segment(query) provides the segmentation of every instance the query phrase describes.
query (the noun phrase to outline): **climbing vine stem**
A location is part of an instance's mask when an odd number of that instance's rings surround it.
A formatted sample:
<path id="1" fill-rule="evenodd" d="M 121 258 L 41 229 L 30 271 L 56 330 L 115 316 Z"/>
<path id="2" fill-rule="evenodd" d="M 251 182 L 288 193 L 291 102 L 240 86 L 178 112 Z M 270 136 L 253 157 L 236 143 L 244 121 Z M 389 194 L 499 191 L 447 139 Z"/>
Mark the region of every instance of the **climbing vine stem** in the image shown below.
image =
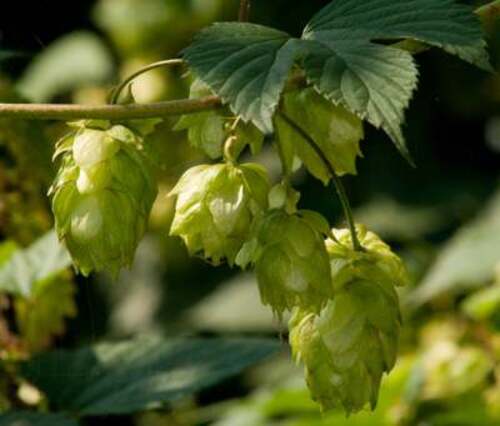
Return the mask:
<path id="1" fill-rule="evenodd" d="M 115 89 L 112 94 L 110 104 L 114 105 L 118 104 L 120 97 L 121 93 L 137 78 L 143 74 L 157 68 L 172 66 L 182 65 L 186 62 L 182 59 L 169 59 L 156 62 L 148 65 L 140 69 L 129 76 L 121 83 Z"/>
<path id="2" fill-rule="evenodd" d="M 335 186 L 339 198 L 341 203 L 346 221 L 348 224 L 353 244 L 353 248 L 357 251 L 362 251 L 364 250 L 357 235 L 353 212 L 344 186 L 340 177 L 336 173 L 334 169 L 322 151 L 311 137 L 287 115 L 281 111 L 279 113 L 281 118 L 291 127 L 304 138 L 311 147 L 321 159 L 329 171 Z"/>

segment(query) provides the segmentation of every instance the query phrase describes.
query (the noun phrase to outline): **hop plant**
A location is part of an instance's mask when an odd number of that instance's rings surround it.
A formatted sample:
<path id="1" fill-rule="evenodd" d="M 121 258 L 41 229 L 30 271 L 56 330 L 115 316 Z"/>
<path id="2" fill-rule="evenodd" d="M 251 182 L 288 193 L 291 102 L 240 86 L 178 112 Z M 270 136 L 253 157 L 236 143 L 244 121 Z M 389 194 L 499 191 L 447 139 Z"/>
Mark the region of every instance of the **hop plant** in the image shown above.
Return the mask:
<path id="1" fill-rule="evenodd" d="M 341 405 L 348 413 L 360 411 L 369 403 L 372 409 L 376 406 L 382 375 L 393 369 L 396 359 L 401 321 L 398 297 L 395 287 L 406 283 L 405 269 L 400 259 L 374 234 L 359 226 L 357 232 L 364 251 L 355 251 L 352 247 L 352 240 L 348 231 L 333 229 L 333 238 L 326 241 L 331 266 L 334 295 L 319 315 L 303 310 L 296 310 L 290 322 L 290 341 L 295 358 L 305 364 L 306 380 L 313 397 L 325 411 Z"/>
<path id="2" fill-rule="evenodd" d="M 246 244 L 238 255 L 237 262 L 243 268 L 252 263 L 255 267 L 262 303 L 271 307 L 275 313 L 281 316 L 285 310 L 290 310 L 298 306 L 317 312 L 323 307 L 331 295 L 333 290 L 330 275 L 330 267 L 322 233 L 328 229 L 328 224 L 322 216 L 312 211 L 300 211 L 291 214 L 283 209 L 274 209 L 269 211 L 256 228 L 254 232 L 255 236 Z"/>
<path id="3" fill-rule="evenodd" d="M 148 160 L 143 151 L 143 138 L 141 134 L 121 124 L 115 125 L 106 121 L 85 121 L 71 124 L 76 130 L 59 142 L 55 154 L 55 158 L 62 157 L 61 166 L 57 176 L 49 192 L 51 196 L 56 228 L 59 238 L 64 241 L 73 259 L 75 265 L 84 276 L 93 271 L 108 271 L 115 276 L 120 268 L 131 264 L 138 243 L 145 231 L 150 211 L 157 194 L 156 183 Z"/>
<path id="4" fill-rule="evenodd" d="M 174 220 L 171 227 L 170 235 L 182 238 L 191 254 L 198 254 L 217 265 L 225 258 L 233 266 L 237 254 L 248 237 L 249 232 L 256 217 L 261 216 L 267 207 L 267 198 L 269 190 L 269 184 L 266 170 L 256 164 L 249 164 L 237 165 L 230 163 L 211 165 L 201 165 L 188 170 L 181 178 L 170 194 L 177 196 Z"/>

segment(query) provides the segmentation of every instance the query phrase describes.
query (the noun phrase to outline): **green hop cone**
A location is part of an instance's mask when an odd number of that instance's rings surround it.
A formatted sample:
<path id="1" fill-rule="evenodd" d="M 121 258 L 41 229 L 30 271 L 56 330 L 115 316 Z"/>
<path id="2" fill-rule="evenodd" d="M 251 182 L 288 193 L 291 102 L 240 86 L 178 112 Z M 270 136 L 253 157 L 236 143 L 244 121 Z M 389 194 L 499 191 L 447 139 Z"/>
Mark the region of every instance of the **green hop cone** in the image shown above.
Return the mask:
<path id="1" fill-rule="evenodd" d="M 262 167 L 256 164 L 250 164 L 237 165 L 229 163 L 213 165 L 201 165 L 188 170 L 181 178 L 170 194 L 177 196 L 175 214 L 169 235 L 181 237 L 192 255 L 200 255 L 217 266 L 223 259 L 227 259 L 228 263 L 232 266 L 238 252 L 246 240 L 255 218 L 263 214 L 267 207 L 267 198 L 269 190 L 269 183 L 267 173 Z"/>
<path id="2" fill-rule="evenodd" d="M 221 110 L 209 111 L 185 115 L 180 118 L 174 127 L 174 130 L 179 131 L 187 130 L 188 139 L 192 146 L 202 151 L 210 158 L 215 160 L 223 156 L 224 143 L 232 133 L 237 137 L 239 144 L 238 150 L 241 152 L 248 144 L 254 155 L 259 153 L 262 147 L 264 140 L 264 135 L 251 123 L 246 123 L 236 117 L 233 117 L 231 111 L 222 108 Z M 199 79 L 195 79 L 191 85 L 190 94 L 190 99 L 200 99 L 205 97 L 215 95 L 208 86 Z"/>
<path id="3" fill-rule="evenodd" d="M 399 303 L 395 287 L 406 282 L 405 268 L 400 259 L 374 234 L 359 226 L 358 235 L 365 252 L 355 252 L 352 248 L 352 241 L 348 231 L 338 230 L 332 231 L 338 241 L 328 240 L 327 246 L 332 268 L 332 279 L 336 293 L 319 315 L 297 310 L 290 322 L 290 341 L 296 360 L 304 362 L 307 383 L 314 399 L 326 410 L 342 406 L 348 414 L 364 409 L 368 403 L 373 410 L 376 405 L 382 376 L 393 369 L 396 360 L 401 322 Z"/>
<path id="4" fill-rule="evenodd" d="M 76 130 L 58 143 L 55 158 L 62 157 L 61 166 L 55 181 L 50 190 L 57 231 L 60 239 L 64 241 L 73 259 L 75 265 L 85 276 L 94 271 L 108 271 L 115 276 L 120 268 L 131 264 L 137 245 L 145 231 L 150 211 L 157 194 L 156 183 L 148 161 L 143 152 L 143 140 L 141 135 L 122 125 L 114 125 L 105 121 L 85 121 L 71 124 Z"/>
<path id="5" fill-rule="evenodd" d="M 364 138 L 364 133 L 362 120 L 341 106 L 336 106 L 322 96 L 313 87 L 304 90 L 287 92 L 283 97 L 281 113 L 276 115 L 275 122 L 279 151 L 284 168 L 289 173 L 293 170 L 296 160 L 300 160 L 311 174 L 322 181 L 326 186 L 331 178 L 331 167 L 340 176 L 347 174 L 357 174 L 356 163 L 358 157 L 362 155 L 359 142 Z M 311 140 L 324 155 L 318 155 L 317 151 L 311 146 Z M 309 136 L 310 142 L 305 138 L 304 134 Z M 325 164 L 325 160 L 329 163 L 330 168 Z"/>
<path id="6" fill-rule="evenodd" d="M 380 285 L 387 282 L 387 287 L 393 290 L 394 287 L 404 286 L 408 284 L 408 277 L 407 270 L 402 260 L 378 236 L 361 225 L 357 225 L 356 232 L 359 241 L 364 250 L 355 252 L 350 231 L 346 229 L 332 229 L 333 239 L 328 239 L 326 243 L 332 269 L 332 276 L 334 287 L 340 289 L 347 283 L 355 278 L 377 281 Z"/>
<path id="7" fill-rule="evenodd" d="M 323 235 L 324 231 L 328 232 L 328 223 L 319 214 L 309 211 L 301 211 L 291 214 L 282 209 L 277 209 L 269 211 L 255 229 L 255 236 L 247 242 L 238 255 L 237 264 L 245 269 L 249 263 L 255 266 L 262 303 L 271 307 L 279 317 L 287 310 L 291 310 L 297 306 L 306 308 L 318 313 L 331 296 L 333 288 L 330 277 L 330 268 Z"/>

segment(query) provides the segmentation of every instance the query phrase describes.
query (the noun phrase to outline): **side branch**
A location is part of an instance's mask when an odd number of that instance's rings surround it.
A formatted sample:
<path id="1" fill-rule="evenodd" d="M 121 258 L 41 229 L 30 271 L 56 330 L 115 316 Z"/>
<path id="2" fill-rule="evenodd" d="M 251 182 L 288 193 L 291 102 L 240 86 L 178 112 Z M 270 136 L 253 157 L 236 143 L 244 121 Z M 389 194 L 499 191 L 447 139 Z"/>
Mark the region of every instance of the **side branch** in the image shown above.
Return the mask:
<path id="1" fill-rule="evenodd" d="M 314 140 L 314 139 L 281 110 L 279 113 L 283 120 L 296 132 L 304 138 L 304 139 L 315 152 L 322 161 L 327 169 L 328 169 L 335 186 L 337 193 L 343 209 L 345 218 L 350 230 L 354 250 L 359 251 L 364 251 L 358 237 L 353 213 L 346 191 L 341 179 L 337 174 L 330 162 L 323 152 Z"/>
<path id="2" fill-rule="evenodd" d="M 61 120 L 68 121 L 82 119 L 97 119 L 120 120 L 150 118 L 154 118 L 193 113 L 216 109 L 222 106 L 220 98 L 216 96 L 210 96 L 199 99 L 186 99 L 146 104 L 114 105 L 88 106 L 83 105 L 53 104 L 0 104 L 0 118 L 36 119 L 39 120 Z"/>

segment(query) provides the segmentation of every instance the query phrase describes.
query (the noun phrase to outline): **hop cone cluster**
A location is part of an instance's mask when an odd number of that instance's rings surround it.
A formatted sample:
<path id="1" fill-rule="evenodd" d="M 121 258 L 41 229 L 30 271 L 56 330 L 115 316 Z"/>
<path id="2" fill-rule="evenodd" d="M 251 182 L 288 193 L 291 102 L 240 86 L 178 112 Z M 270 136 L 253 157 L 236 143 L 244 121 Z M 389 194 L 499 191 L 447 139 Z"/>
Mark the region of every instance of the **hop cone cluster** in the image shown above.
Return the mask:
<path id="1" fill-rule="evenodd" d="M 266 171 L 260 166 L 255 164 L 249 164 L 237 165 L 228 163 L 222 164 L 197 166 L 187 171 L 181 178 L 171 194 L 177 196 L 175 215 L 171 228 L 170 235 L 182 237 L 191 254 L 198 254 L 215 264 L 219 264 L 223 259 L 227 259 L 228 263 L 232 265 L 238 252 L 246 240 L 255 218 L 262 214 L 267 207 L 267 198 L 269 190 L 269 184 Z"/>
<path id="2" fill-rule="evenodd" d="M 130 265 L 137 245 L 144 233 L 151 208 L 157 194 L 157 187 L 148 161 L 142 150 L 143 139 L 140 134 L 122 125 L 114 125 L 106 121 L 71 123 L 76 130 L 58 143 L 55 158 L 61 157 L 61 166 L 55 181 L 50 190 L 57 231 L 60 239 L 64 241 L 73 259 L 75 265 L 85 276 L 94 271 L 106 270 L 115 275 L 121 267 Z"/>
<path id="3" fill-rule="evenodd" d="M 244 268 L 250 263 L 254 264 L 263 304 L 271 306 L 274 312 L 281 316 L 285 310 L 291 310 L 296 307 L 302 307 L 318 313 L 332 295 L 332 286 L 330 276 L 330 266 L 322 232 L 328 225 L 324 219 L 317 213 L 308 211 L 300 211 L 291 215 L 281 208 L 269 211 L 259 224 L 255 232 L 255 237 L 246 244 L 238 256 L 237 263 Z"/>
<path id="4" fill-rule="evenodd" d="M 341 405 L 349 413 L 361 410 L 369 403 L 373 409 L 376 405 L 382 375 L 393 368 L 396 359 L 401 319 L 398 297 L 394 287 L 405 284 L 407 279 L 403 262 L 376 235 L 359 226 L 358 235 L 365 252 L 353 251 L 351 236 L 347 230 L 333 230 L 334 239 L 329 239 L 326 243 L 331 266 L 334 295 L 319 315 L 302 310 L 297 310 L 290 322 L 290 341 L 295 358 L 305 364 L 306 379 L 314 399 L 326 410 Z"/>

